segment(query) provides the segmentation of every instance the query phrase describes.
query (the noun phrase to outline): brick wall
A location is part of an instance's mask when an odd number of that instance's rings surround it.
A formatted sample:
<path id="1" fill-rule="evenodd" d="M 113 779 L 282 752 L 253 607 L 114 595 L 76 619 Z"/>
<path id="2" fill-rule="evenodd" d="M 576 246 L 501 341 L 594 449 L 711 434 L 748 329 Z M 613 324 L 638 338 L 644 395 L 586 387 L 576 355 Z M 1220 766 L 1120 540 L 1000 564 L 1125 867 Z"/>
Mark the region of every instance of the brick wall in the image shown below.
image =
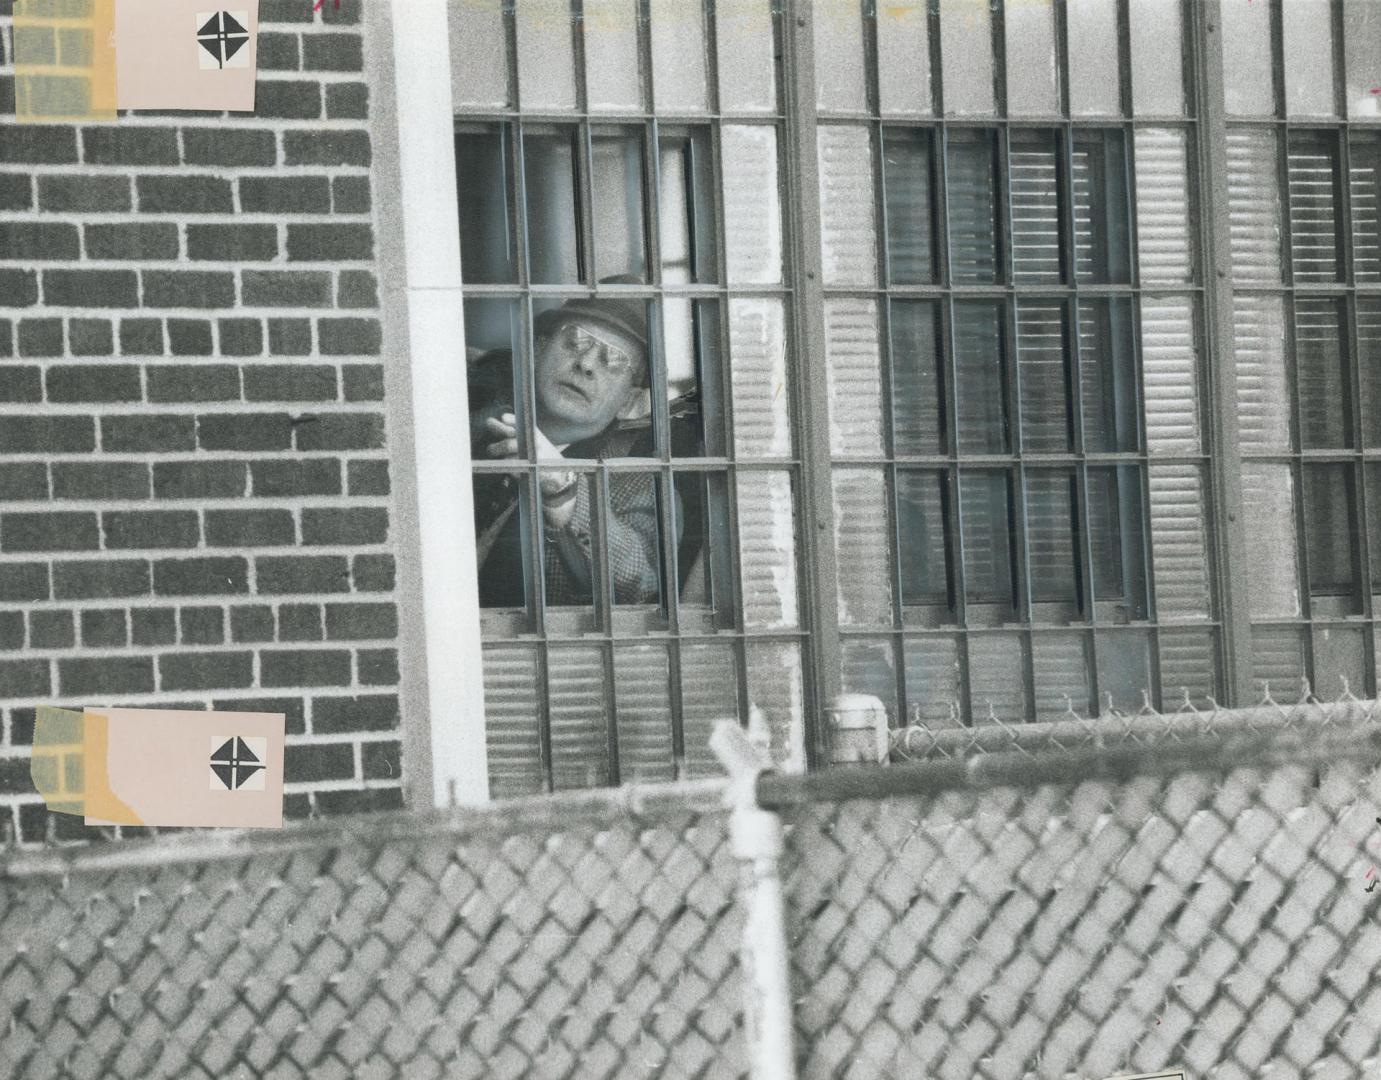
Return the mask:
<path id="1" fill-rule="evenodd" d="M 0 74 L 0 232 L 0 824 L 27 841 L 82 836 L 88 829 L 35 803 L 27 772 L 34 705 L 165 705 L 282 711 L 288 715 L 287 814 L 296 817 L 400 806 L 401 778 L 395 573 L 371 176 L 370 88 L 365 79 L 358 0 L 313 13 L 311 0 L 262 0 L 256 114 L 137 113 L 108 124 L 15 125 L 9 2 L 0 0 L 4 66 Z"/>

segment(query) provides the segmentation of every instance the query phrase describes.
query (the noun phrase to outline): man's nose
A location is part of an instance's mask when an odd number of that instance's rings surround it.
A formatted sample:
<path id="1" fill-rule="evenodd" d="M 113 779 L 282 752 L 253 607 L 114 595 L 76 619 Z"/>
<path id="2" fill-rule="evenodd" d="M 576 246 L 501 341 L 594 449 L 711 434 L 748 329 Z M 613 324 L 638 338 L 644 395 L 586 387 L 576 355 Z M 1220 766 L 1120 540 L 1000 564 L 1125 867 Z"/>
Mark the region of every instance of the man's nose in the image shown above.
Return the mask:
<path id="1" fill-rule="evenodd" d="M 594 375 L 598 366 L 598 358 L 596 354 L 596 350 L 591 349 L 579 354 L 576 359 L 577 367 L 586 375 Z"/>

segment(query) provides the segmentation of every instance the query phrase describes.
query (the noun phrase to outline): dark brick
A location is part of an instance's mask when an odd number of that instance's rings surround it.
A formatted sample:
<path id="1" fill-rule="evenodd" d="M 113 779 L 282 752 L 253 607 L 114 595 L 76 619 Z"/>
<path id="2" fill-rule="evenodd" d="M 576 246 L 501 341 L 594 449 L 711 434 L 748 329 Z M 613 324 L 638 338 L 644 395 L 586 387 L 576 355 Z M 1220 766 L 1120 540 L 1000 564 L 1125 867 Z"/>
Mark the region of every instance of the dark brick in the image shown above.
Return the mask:
<path id="1" fill-rule="evenodd" d="M 241 273 L 244 306 L 285 307 L 330 307 L 332 303 L 331 274 L 324 271 L 292 271 L 246 270 Z"/>
<path id="2" fill-rule="evenodd" d="M 338 395 L 336 369 L 329 365 L 287 364 L 280 365 L 248 365 L 244 371 L 244 393 L 246 401 L 335 401 Z"/>
<path id="3" fill-rule="evenodd" d="M 255 90 L 255 116 L 266 119 L 319 119 L 322 114 L 322 94 L 320 85 L 315 81 L 283 80 L 258 80 Z M 300 163 L 288 158 L 288 164 Z"/>
<path id="4" fill-rule="evenodd" d="M 129 364 L 90 364 L 86 365 L 56 365 L 48 369 L 45 381 L 48 401 L 56 403 L 141 401 L 143 393 L 139 366 Z"/>
<path id="5" fill-rule="evenodd" d="M 189 259 L 208 261 L 270 261 L 278 254 L 277 227 L 271 224 L 235 224 L 231 225 L 188 225 L 187 230 L 187 250 Z"/>
<path id="6" fill-rule="evenodd" d="M 283 177 L 243 177 L 239 179 L 240 207 L 243 212 L 258 212 L 279 214 L 322 213 L 328 210 L 330 202 L 330 188 L 328 178 L 320 175 Z"/>
<path id="7" fill-rule="evenodd" d="M 119 333 L 121 354 L 125 356 L 161 356 L 164 352 L 163 322 L 156 318 L 127 318 L 121 320 Z"/>
<path id="8" fill-rule="evenodd" d="M 191 548 L 197 546 L 199 539 L 198 519 L 194 511 L 157 510 L 153 511 L 108 511 L 101 514 L 106 546 L 110 549 L 162 548 Z"/>
<path id="9" fill-rule="evenodd" d="M 51 691 L 50 669 L 48 661 L 40 659 L 0 661 L 0 697 L 21 698 L 39 698 L 48 696 Z"/>
<path id="10" fill-rule="evenodd" d="M 386 542 L 388 534 L 388 511 L 381 507 L 353 507 L 349 508 L 309 508 L 302 511 L 302 535 L 304 544 L 356 546 Z"/>
<path id="11" fill-rule="evenodd" d="M 260 496 L 334 495 L 341 493 L 341 473 L 339 461 L 328 459 L 257 461 L 250 463 L 253 495 Z"/>
<path id="12" fill-rule="evenodd" d="M 29 613 L 29 635 L 32 648 L 52 649 L 69 648 L 75 644 L 75 627 L 74 612 L 57 609 L 56 611 L 34 611 Z"/>
<path id="13" fill-rule="evenodd" d="M 146 213 L 230 213 L 234 210 L 230 180 L 204 175 L 166 175 L 162 176 L 141 176 L 135 179 L 139 212 Z"/>
<path id="14" fill-rule="evenodd" d="M 354 779 L 354 752 L 351 744 L 345 743 L 310 745 L 291 743 L 284 748 L 284 781 L 289 782 L 301 782 Z"/>
<path id="15" fill-rule="evenodd" d="M 352 561 L 352 576 L 355 589 L 361 592 L 391 591 L 395 588 L 396 568 L 393 556 L 384 554 L 367 554 L 355 556 Z"/>
<path id="16" fill-rule="evenodd" d="M 124 609 L 92 609 L 80 612 L 81 641 L 84 647 L 124 647 L 128 642 L 128 633 Z"/>
<path id="17" fill-rule="evenodd" d="M 49 573 L 47 565 L 43 563 L 28 563 L 0 562 L 0 601 L 18 602 L 47 599 L 49 595 Z"/>
<path id="18" fill-rule="evenodd" d="M 276 140 L 273 132 L 265 130 L 237 130 L 222 126 L 218 128 L 184 128 L 182 132 L 185 163 L 189 165 L 204 165 L 250 167 L 269 167 L 276 164 Z"/>
<path id="19" fill-rule="evenodd" d="M 0 417 L 0 453 L 31 454 L 89 452 L 95 448 L 95 430 L 93 418 L 86 416 L 23 416 L 7 415 Z"/>
<path id="20" fill-rule="evenodd" d="M 268 22 L 309 23 L 314 22 L 314 5 L 304 5 L 296 3 L 295 0 L 261 0 L 259 10 L 259 20 L 261 24 Z"/>
<path id="21" fill-rule="evenodd" d="M 289 131 L 284 134 L 284 162 L 288 165 L 368 166 L 372 159 L 369 135 L 366 131 L 351 131 L 345 130 L 319 131 Z"/>
<path id="22" fill-rule="evenodd" d="M 345 401 L 380 401 L 384 399 L 383 366 L 376 364 L 353 364 L 344 366 L 342 373 Z"/>
<path id="23" fill-rule="evenodd" d="M 107 599 L 148 594 L 150 590 L 149 564 L 146 560 L 121 559 L 117 560 L 58 562 L 54 564 L 54 594 L 57 599 Z"/>
<path id="24" fill-rule="evenodd" d="M 37 180 L 39 205 L 46 212 L 116 212 L 129 210 L 132 206 L 130 177 L 117 175 L 81 175 L 41 175 Z"/>
<path id="25" fill-rule="evenodd" d="M 43 462 L 30 462 L 14 461 L 5 463 L 0 469 L 0 502 L 42 500 L 49 498 L 49 491 L 47 467 Z"/>
<path id="26" fill-rule="evenodd" d="M 397 730 L 399 724 L 399 697 L 393 694 L 372 694 L 353 697 L 313 697 L 312 702 L 312 730 L 318 734 Z"/>
<path id="27" fill-rule="evenodd" d="M 89 258 L 140 261 L 177 259 L 179 252 L 177 225 L 166 222 L 137 222 L 114 224 L 89 224 L 85 226 L 86 253 Z"/>
<path id="28" fill-rule="evenodd" d="M 63 223 L 25 221 L 0 222 L 0 252 L 4 253 L 3 257 L 27 262 L 76 260 L 80 255 L 79 233 L 76 225 Z"/>
<path id="29" fill-rule="evenodd" d="M 25 622 L 23 613 L 19 611 L 0 611 L 0 650 L 16 651 L 23 648 L 25 636 Z"/>
<path id="30" fill-rule="evenodd" d="M 311 353 L 313 339 L 310 319 L 280 318 L 268 319 L 270 353 L 274 355 L 307 355 Z"/>
<path id="31" fill-rule="evenodd" d="M 285 730 L 288 735 L 305 733 L 305 702 L 299 698 L 273 697 L 250 697 L 252 698 L 214 699 L 211 706 L 218 711 L 283 714 L 285 719 Z"/>
<path id="32" fill-rule="evenodd" d="M 68 337 L 71 353 L 75 356 L 110 356 L 114 351 L 114 340 L 113 325 L 110 320 L 102 319 L 73 318 L 68 320 Z"/>
<path id="33" fill-rule="evenodd" d="M 99 532 L 95 513 L 85 512 L 60 512 L 47 511 L 32 513 L 11 512 L 0 514 L 0 548 L 7 552 L 24 552 L 94 550 L 99 547 Z"/>
<path id="34" fill-rule="evenodd" d="M 170 350 L 173 356 L 210 355 L 213 349 L 211 324 L 209 320 L 169 318 L 167 322 L 167 327 Z"/>
<path id="35" fill-rule="evenodd" d="M 290 545 L 296 541 L 296 531 L 292 513 L 286 509 L 208 510 L 204 511 L 207 546 L 222 547 L 256 547 Z"/>
<path id="36" fill-rule="evenodd" d="M 295 429 L 298 450 L 344 450 L 377 449 L 384 447 L 384 426 L 382 413 L 326 413 L 316 415 L 314 423 L 298 423 Z"/>
<path id="37" fill-rule="evenodd" d="M 85 164 L 154 165 L 178 165 L 179 161 L 176 130 L 171 128 L 136 127 L 117 125 L 85 128 L 81 131 Z"/>
<path id="38" fill-rule="evenodd" d="M 246 688 L 253 684 L 253 653 L 245 652 L 202 652 L 166 655 L 159 657 L 159 682 L 161 691 Z"/>
<path id="39" fill-rule="evenodd" d="M 178 613 L 181 626 L 181 639 L 184 644 L 210 645 L 219 644 L 224 640 L 224 612 L 222 608 L 214 606 L 206 607 L 182 607 Z"/>
<path id="40" fill-rule="evenodd" d="M 274 618 L 272 609 L 266 605 L 231 607 L 230 613 L 231 637 L 236 642 L 261 642 L 272 641 L 274 637 Z"/>
<path id="41" fill-rule="evenodd" d="M 285 642 L 292 641 L 319 641 L 323 639 L 322 612 L 320 605 L 312 604 L 284 604 L 279 607 L 278 618 L 278 639 Z"/>
<path id="42" fill-rule="evenodd" d="M 343 71 L 354 72 L 361 71 L 363 66 L 362 39 L 357 33 L 319 33 L 305 36 L 303 40 L 304 69 L 319 71 Z"/>
<path id="43" fill-rule="evenodd" d="M 102 448 L 108 452 L 161 452 L 195 449 L 195 422 L 193 417 L 179 414 L 141 414 L 130 416 L 102 416 L 101 421 Z"/>
<path id="44" fill-rule="evenodd" d="M 134 644 L 144 646 L 173 644 L 176 638 L 176 626 L 174 610 L 170 608 L 135 608 L 130 611 L 131 621 L 132 640 Z"/>
<path id="45" fill-rule="evenodd" d="M 153 662 L 150 656 L 122 656 L 102 659 L 70 658 L 58 660 L 60 693 L 70 696 L 89 696 L 106 699 L 120 694 L 148 693 L 154 691 Z"/>
<path id="46" fill-rule="evenodd" d="M 36 271 L 10 268 L 0 268 L 0 296 L 5 297 L 4 306 L 9 308 L 30 307 L 38 302 L 38 284 Z"/>
<path id="47" fill-rule="evenodd" d="M 335 178 L 332 183 L 333 211 L 337 213 L 367 213 L 371 210 L 372 202 L 369 178 L 365 176 L 345 176 Z"/>
<path id="48" fill-rule="evenodd" d="M 357 675 L 359 683 L 367 686 L 397 686 L 400 680 L 397 653 L 396 649 L 365 649 L 357 652 Z"/>
<path id="49" fill-rule="evenodd" d="M 33 186 L 29 176 L 21 173 L 0 172 L 0 211 L 20 211 L 29 210 L 33 204 Z"/>
<path id="50" fill-rule="evenodd" d="M 154 591 L 160 595 L 172 596 L 193 595 L 203 596 L 245 593 L 248 587 L 248 565 L 245 559 L 238 557 L 204 557 L 198 558 L 163 559 L 155 560 L 153 568 Z"/>
<path id="51" fill-rule="evenodd" d="M 287 413 L 212 413 L 198 416 L 198 438 L 201 448 L 207 450 L 237 450 L 267 452 L 289 449 L 292 443 L 292 421 Z"/>
<path id="52" fill-rule="evenodd" d="M 13 403 L 34 403 L 42 400 L 41 370 L 38 366 L 8 364 L 0 364 L 0 402 Z"/>
<path id="53" fill-rule="evenodd" d="M 77 147 L 76 130 L 72 125 L 44 126 L 24 124 L 6 126 L 4 139 L 0 141 L 0 162 L 26 164 L 64 164 L 77 162 Z"/>
<path id="54" fill-rule="evenodd" d="M 148 499 L 151 495 L 149 465 L 138 462 L 61 462 L 52 465 L 54 498 L 120 500 Z"/>
<path id="55" fill-rule="evenodd" d="M 190 498 L 205 499 L 241 497 L 245 491 L 246 463 L 242 461 L 223 461 L 193 461 L 155 462 L 153 468 L 155 498 L 163 499 Z"/>
<path id="56" fill-rule="evenodd" d="M 330 603 L 325 606 L 325 620 L 327 636 L 334 640 L 394 639 L 398 630 L 397 607 L 391 603 Z"/>
<path id="57" fill-rule="evenodd" d="M 366 83 L 337 83 L 326 86 L 326 114 L 329 119 L 366 119 L 368 115 L 369 92 Z"/>
<path id="58" fill-rule="evenodd" d="M 401 778 L 402 754 L 401 742 L 396 740 L 370 741 L 361 742 L 361 752 L 364 779 L 397 779 Z"/>
<path id="59" fill-rule="evenodd" d="M 238 400 L 240 394 L 239 369 L 232 365 L 191 365 L 150 366 L 147 370 L 148 401 L 164 403 Z"/>
<path id="60" fill-rule="evenodd" d="M 355 308 L 375 308 L 379 307 L 377 281 L 373 273 L 361 270 L 343 270 L 338 273 L 337 286 L 337 306 L 344 309 Z"/>
<path id="61" fill-rule="evenodd" d="M 260 686 L 269 687 L 348 686 L 351 678 L 351 659 L 348 650 L 265 650 L 260 652 Z"/>
<path id="62" fill-rule="evenodd" d="M 44 270 L 42 274 L 43 299 L 46 305 L 86 308 L 138 307 L 138 284 L 135 272 L 127 270 Z"/>
<path id="63" fill-rule="evenodd" d="M 259 592 L 264 595 L 283 594 L 349 592 L 350 584 L 347 558 L 341 556 L 264 556 L 256 559 L 256 580 Z"/>
<path id="64" fill-rule="evenodd" d="M 258 36 L 257 44 L 256 63 L 259 70 L 268 71 L 272 70 L 279 71 L 297 70 L 300 66 L 299 38 L 297 34 L 266 32 L 261 30 Z"/>
<path id="65" fill-rule="evenodd" d="M 382 788 L 327 790 L 311 792 L 311 796 L 315 803 L 320 816 L 338 816 L 382 813 L 401 810 L 404 806 L 401 788 L 396 787 Z"/>
<path id="66" fill-rule="evenodd" d="M 218 320 L 219 350 L 223 356 L 249 356 L 261 354 L 263 347 L 263 330 L 260 320 L 252 318 L 223 318 Z"/>
<path id="67" fill-rule="evenodd" d="M 373 259 L 374 249 L 372 225 L 364 224 L 288 224 L 287 229 L 287 256 L 290 261 L 334 262 Z"/>
<path id="68" fill-rule="evenodd" d="M 26 757 L 0 757 L 0 795 L 27 795 L 32 793 L 34 785 L 31 778 L 30 759 Z M 0 665 L 0 694 L 4 691 L 6 685 L 3 665 Z M 45 678 L 47 674 L 45 663 L 44 668 Z M 8 812 L 4 820 L 9 821 Z"/>
<path id="69" fill-rule="evenodd" d="M 200 308 L 229 307 L 235 304 L 234 275 L 229 272 L 204 271 L 145 270 L 142 274 L 144 286 L 144 304 L 148 307 L 187 307 Z"/>
<path id="70" fill-rule="evenodd" d="M 367 318 L 320 318 L 318 322 L 318 339 L 322 355 L 359 355 L 378 356 L 381 350 L 381 326 L 379 320 Z"/>
<path id="71" fill-rule="evenodd" d="M 26 318 L 18 321 L 18 340 L 19 354 L 24 357 L 52 357 L 62 355 L 64 350 L 63 320 L 59 318 Z"/>
<path id="72" fill-rule="evenodd" d="M 347 470 L 349 495 L 384 496 L 390 494 L 391 489 L 388 462 L 380 460 L 356 460 L 348 463 Z"/>
<path id="73" fill-rule="evenodd" d="M 361 12 L 358 6 L 345 3 L 338 6 L 333 3 L 329 5 L 323 4 L 321 9 L 322 23 L 329 26 L 338 25 L 357 25 L 360 20 Z"/>
<path id="74" fill-rule="evenodd" d="M 13 328 L 13 321 L 9 319 L 0 319 L 0 357 L 12 357 L 14 353 Z"/>

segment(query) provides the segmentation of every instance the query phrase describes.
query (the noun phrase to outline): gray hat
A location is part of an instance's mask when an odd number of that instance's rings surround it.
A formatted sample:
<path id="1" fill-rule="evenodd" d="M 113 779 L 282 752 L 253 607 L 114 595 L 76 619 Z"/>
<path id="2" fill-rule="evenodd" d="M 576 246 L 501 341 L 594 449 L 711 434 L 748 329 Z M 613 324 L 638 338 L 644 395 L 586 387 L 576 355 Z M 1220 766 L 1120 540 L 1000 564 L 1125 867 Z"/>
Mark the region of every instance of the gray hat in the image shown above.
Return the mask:
<path id="1" fill-rule="evenodd" d="M 648 357 L 647 300 L 642 297 L 603 297 L 581 297 L 570 299 L 557 308 L 543 312 L 534 319 L 534 328 L 538 337 L 546 336 L 571 317 L 577 317 L 581 320 L 601 324 L 638 343 L 642 350 L 644 363 L 642 381 L 646 385 L 646 370 Z M 600 285 L 613 284 L 645 285 L 637 276 L 625 274 L 601 279 Z"/>

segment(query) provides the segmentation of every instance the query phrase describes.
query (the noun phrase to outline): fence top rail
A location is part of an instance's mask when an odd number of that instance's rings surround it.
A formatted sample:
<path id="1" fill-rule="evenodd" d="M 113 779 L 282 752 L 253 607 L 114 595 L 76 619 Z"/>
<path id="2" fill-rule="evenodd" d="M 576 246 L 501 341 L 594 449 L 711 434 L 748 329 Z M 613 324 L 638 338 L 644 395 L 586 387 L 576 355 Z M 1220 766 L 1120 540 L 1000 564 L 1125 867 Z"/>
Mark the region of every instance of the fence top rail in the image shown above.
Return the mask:
<path id="1" fill-rule="evenodd" d="M 590 826 L 619 827 L 649 825 L 688 814 L 725 812 L 727 782 L 721 778 L 662 784 L 646 784 L 526 797 L 486 805 L 419 812 L 404 811 L 289 823 L 281 830 L 192 830 L 106 844 L 87 844 L 58 847 L 0 849 L 0 881 L 149 867 L 180 863 L 211 862 L 350 846 L 378 847 L 391 843 L 428 840 L 494 839 L 523 834 L 553 834 Z"/>

